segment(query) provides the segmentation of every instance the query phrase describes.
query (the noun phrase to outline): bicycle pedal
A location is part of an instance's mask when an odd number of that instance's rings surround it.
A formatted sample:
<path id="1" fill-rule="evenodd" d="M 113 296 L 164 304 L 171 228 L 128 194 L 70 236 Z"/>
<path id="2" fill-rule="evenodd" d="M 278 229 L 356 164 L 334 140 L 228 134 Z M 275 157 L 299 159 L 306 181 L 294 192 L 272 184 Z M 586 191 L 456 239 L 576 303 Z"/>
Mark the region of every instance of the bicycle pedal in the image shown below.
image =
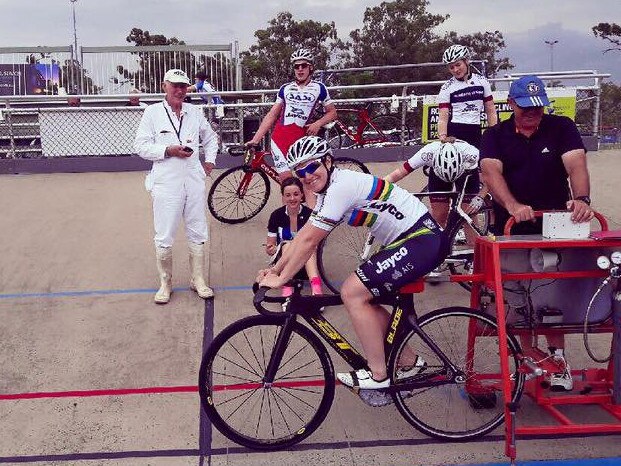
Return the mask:
<path id="1" fill-rule="evenodd" d="M 388 393 L 382 390 L 370 390 L 360 389 L 358 395 L 364 403 L 370 406 L 375 407 L 379 407 L 388 405 L 393 403 L 392 396 Z"/>

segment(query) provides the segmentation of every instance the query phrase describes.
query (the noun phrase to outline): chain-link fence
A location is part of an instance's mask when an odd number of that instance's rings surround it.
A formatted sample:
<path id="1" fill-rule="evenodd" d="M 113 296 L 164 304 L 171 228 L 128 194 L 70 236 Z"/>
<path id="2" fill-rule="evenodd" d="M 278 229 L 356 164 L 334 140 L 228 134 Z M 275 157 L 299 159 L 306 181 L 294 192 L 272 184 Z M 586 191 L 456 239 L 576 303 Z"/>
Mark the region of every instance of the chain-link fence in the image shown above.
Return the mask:
<path id="1" fill-rule="evenodd" d="M 125 156 L 134 154 L 133 143 L 142 114 L 143 107 L 112 107 L 13 109 L 3 111 L 0 121 L 0 158 L 31 158 L 81 156 Z M 215 118 L 215 109 L 204 106 L 204 111 L 223 143 L 237 143 L 241 141 L 237 117 L 234 111 L 226 111 L 224 118 Z"/>

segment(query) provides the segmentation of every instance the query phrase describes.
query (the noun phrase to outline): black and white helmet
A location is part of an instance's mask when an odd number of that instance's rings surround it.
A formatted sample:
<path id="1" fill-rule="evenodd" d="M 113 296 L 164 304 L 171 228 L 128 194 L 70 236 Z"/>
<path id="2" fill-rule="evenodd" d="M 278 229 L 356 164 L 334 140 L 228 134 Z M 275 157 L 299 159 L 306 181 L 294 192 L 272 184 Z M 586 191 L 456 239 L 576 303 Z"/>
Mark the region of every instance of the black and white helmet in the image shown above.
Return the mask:
<path id="1" fill-rule="evenodd" d="M 286 155 L 286 161 L 289 168 L 292 169 L 296 166 L 306 161 L 322 158 L 327 155 L 331 155 L 331 150 L 327 142 L 322 138 L 315 136 L 306 136 L 297 140 L 289 149 Z"/>
<path id="2" fill-rule="evenodd" d="M 444 143 L 434 157 L 433 164 L 433 170 L 437 177 L 446 182 L 452 183 L 462 175 L 465 170 L 465 166 L 461 152 L 451 143 Z"/>
<path id="3" fill-rule="evenodd" d="M 470 50 L 466 46 L 455 44 L 447 48 L 444 52 L 442 58 L 443 63 L 450 64 L 464 59 L 467 60 L 471 57 Z"/>
<path id="4" fill-rule="evenodd" d="M 298 61 L 305 61 L 311 64 L 313 64 L 314 57 L 311 51 L 305 48 L 300 48 L 292 53 L 290 59 L 291 63 L 294 64 Z"/>

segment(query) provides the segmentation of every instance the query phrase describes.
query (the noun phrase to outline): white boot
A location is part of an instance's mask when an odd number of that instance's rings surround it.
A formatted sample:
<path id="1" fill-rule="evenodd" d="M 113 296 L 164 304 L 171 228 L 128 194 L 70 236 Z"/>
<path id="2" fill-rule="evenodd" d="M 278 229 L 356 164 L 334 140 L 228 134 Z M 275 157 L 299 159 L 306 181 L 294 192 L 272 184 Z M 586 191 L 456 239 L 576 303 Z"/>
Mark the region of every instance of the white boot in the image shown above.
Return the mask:
<path id="1" fill-rule="evenodd" d="M 196 291 L 199 296 L 204 299 L 213 297 L 215 292 L 205 283 L 204 276 L 204 249 L 203 245 L 189 242 L 188 244 L 190 255 L 189 255 L 191 274 L 190 289 Z"/>
<path id="2" fill-rule="evenodd" d="M 156 247 L 157 266 L 160 279 L 160 287 L 153 298 L 156 304 L 165 304 L 169 302 L 172 291 L 172 248 Z"/>

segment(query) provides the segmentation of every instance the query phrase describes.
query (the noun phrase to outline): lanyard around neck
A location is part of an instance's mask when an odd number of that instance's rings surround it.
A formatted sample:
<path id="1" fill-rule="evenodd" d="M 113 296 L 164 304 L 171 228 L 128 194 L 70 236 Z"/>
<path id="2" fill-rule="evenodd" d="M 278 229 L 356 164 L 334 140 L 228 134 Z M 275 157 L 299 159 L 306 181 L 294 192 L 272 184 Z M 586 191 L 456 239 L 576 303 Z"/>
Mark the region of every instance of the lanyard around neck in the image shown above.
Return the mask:
<path id="1" fill-rule="evenodd" d="M 183 119 L 183 115 L 181 115 L 179 122 L 179 128 L 177 129 L 165 104 L 163 102 L 163 106 L 165 110 L 170 123 L 173 128 L 178 139 L 180 144 L 183 145 L 183 143 L 180 136 L 181 134 L 182 125 Z"/>

